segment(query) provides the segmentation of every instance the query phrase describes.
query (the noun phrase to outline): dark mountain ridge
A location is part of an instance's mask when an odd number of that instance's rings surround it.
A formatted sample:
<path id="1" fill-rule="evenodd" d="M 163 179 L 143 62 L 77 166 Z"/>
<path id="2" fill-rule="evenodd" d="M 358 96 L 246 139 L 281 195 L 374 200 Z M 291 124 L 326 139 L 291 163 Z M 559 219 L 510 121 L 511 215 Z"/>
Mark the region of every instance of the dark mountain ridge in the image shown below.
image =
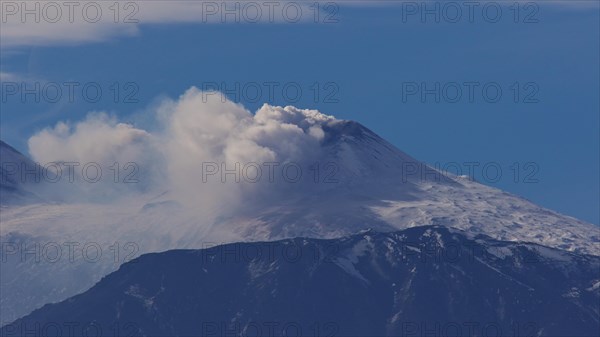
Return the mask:
<path id="1" fill-rule="evenodd" d="M 327 240 L 298 238 L 272 242 L 234 243 L 201 250 L 177 250 L 147 254 L 123 265 L 115 272 L 105 277 L 88 291 L 57 304 L 49 304 L 25 317 L 3 327 L 1 336 L 16 336 L 45 327 L 66 337 L 67 326 L 75 324 L 73 331 L 81 333 L 101 332 L 103 336 L 114 336 L 116 331 L 125 336 L 369 336 L 597 336 L 600 326 L 600 257 L 573 253 L 527 243 L 497 241 L 483 235 L 471 236 L 458 230 L 436 226 L 425 226 L 387 233 L 365 231 L 348 237 Z"/>

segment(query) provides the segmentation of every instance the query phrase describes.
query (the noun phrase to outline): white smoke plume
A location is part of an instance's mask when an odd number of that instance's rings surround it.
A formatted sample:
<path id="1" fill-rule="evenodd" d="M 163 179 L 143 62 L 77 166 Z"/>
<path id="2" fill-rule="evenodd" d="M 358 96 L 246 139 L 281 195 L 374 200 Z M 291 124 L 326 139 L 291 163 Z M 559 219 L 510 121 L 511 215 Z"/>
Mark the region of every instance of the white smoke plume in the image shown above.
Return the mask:
<path id="1" fill-rule="evenodd" d="M 176 100 L 166 100 L 153 112 L 158 128 L 152 133 L 118 121 L 117 117 L 98 112 L 90 113 L 85 120 L 76 123 L 62 122 L 53 127 L 42 130 L 29 139 L 29 151 L 35 161 L 44 164 L 58 162 L 75 162 L 79 164 L 74 171 L 80 176 L 84 175 L 82 168 L 87 164 L 94 163 L 102 169 L 102 180 L 92 183 L 77 176 L 77 188 L 52 188 L 64 192 L 62 200 L 115 200 L 120 196 L 133 197 L 132 193 L 167 193 L 170 198 L 193 209 L 207 211 L 230 210 L 249 202 L 244 199 L 269 196 L 274 197 L 294 184 L 282 184 L 281 169 L 287 163 L 295 163 L 306 171 L 310 161 L 316 158 L 325 135 L 322 125 L 336 120 L 315 110 L 303 110 L 292 107 L 278 107 L 265 105 L 254 114 L 216 92 L 203 92 L 193 87 Z M 86 173 L 95 178 L 97 169 L 91 167 Z M 135 168 L 125 166 L 135 163 Z M 134 183 L 123 179 L 134 179 Z"/>

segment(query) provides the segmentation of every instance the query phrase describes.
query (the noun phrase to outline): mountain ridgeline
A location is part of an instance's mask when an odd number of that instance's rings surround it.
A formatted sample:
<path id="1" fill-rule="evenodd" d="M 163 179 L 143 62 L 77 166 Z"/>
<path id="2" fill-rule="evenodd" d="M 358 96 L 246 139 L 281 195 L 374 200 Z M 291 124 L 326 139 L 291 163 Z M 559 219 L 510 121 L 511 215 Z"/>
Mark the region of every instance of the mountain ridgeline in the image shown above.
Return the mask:
<path id="1" fill-rule="evenodd" d="M 395 232 L 382 233 L 368 230 L 347 237 L 329 240 L 298 238 L 272 242 L 236 243 L 199 250 L 175 250 L 144 255 L 123 265 L 87 291 L 57 304 L 49 304 L 2 328 L 2 336 L 21 336 L 24 332 L 53 333 L 60 336 L 93 334 L 112 337 L 116 332 L 125 336 L 454 336 L 597 336 L 600 323 L 600 257 L 567 252 L 532 244 L 498 241 L 482 235 L 472 237 L 461 231 L 439 226 L 422 226 Z"/>

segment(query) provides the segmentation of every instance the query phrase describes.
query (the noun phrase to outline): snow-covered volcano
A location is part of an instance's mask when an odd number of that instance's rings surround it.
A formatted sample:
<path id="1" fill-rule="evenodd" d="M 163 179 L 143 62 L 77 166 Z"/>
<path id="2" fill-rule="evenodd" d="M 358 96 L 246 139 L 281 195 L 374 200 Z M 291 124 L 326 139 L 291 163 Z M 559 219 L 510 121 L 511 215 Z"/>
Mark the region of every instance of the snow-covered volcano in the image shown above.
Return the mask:
<path id="1" fill-rule="evenodd" d="M 324 150 L 318 162 L 322 163 L 331 162 L 336 169 L 335 178 L 337 182 L 312 186 L 309 193 L 290 193 L 278 203 L 271 203 L 259 211 L 255 210 L 227 221 L 242 238 L 271 239 L 300 236 L 319 237 L 334 237 L 349 234 L 368 227 L 388 231 L 423 225 L 443 225 L 458 228 L 476 234 L 483 233 L 502 240 L 532 242 L 568 250 L 600 255 L 600 228 L 585 222 L 538 206 L 522 198 L 462 177 L 439 171 L 409 156 L 358 123 L 350 121 L 332 123 L 324 128 L 326 136 L 322 146 Z"/>
<path id="2" fill-rule="evenodd" d="M 241 176 L 214 174 L 202 176 L 202 165 L 193 168 L 199 172 L 194 180 L 186 184 L 199 195 L 186 200 L 172 190 L 129 194 L 115 202 L 32 203 L 19 207 L 3 207 L 2 236 L 14 232 L 36 236 L 67 237 L 79 240 L 103 240 L 109 242 L 116 238 L 138 242 L 144 251 L 199 247 L 208 240 L 215 242 L 270 240 L 301 236 L 331 238 L 351 234 L 366 228 L 388 231 L 423 225 L 443 225 L 458 228 L 474 234 L 485 234 L 500 240 L 531 242 L 571 251 L 600 255 L 600 229 L 592 224 L 540 207 L 522 198 L 462 177 L 439 171 L 409 156 L 357 122 L 325 119 L 319 127 L 324 131 L 317 150 L 296 160 L 278 161 L 273 171 L 273 182 L 269 181 L 264 166 L 261 179 L 250 182 L 247 177 L 255 173 L 244 175 L 245 161 L 240 166 Z M 215 190 L 221 188 L 239 196 L 236 200 L 222 199 Z M 216 206 L 197 214 L 193 207 L 202 208 L 204 202 L 210 203 L 213 192 Z M 284 108 L 297 114 L 309 114 L 308 110 Z M 290 168 L 284 178 L 282 166 Z M 230 169 L 236 166 L 228 162 L 224 165 Z M 203 191 L 204 184 L 209 188 L 208 192 Z"/>
<path id="3" fill-rule="evenodd" d="M 180 248 L 196 249 L 227 242 L 274 240 L 295 237 L 336 238 L 370 228 L 383 232 L 426 225 L 455 227 L 473 235 L 484 234 L 499 240 L 529 242 L 585 254 L 600 255 L 600 229 L 596 226 L 543 208 L 521 198 L 467 179 L 439 172 L 407 155 L 359 123 L 339 120 L 316 111 L 264 105 L 255 115 L 230 102 L 216 106 L 204 106 L 198 92 L 185 93 L 179 101 L 169 103 L 161 118 L 167 121 L 164 130 L 153 134 L 110 120 L 98 119 L 78 125 L 70 130 L 63 124 L 29 139 L 30 149 L 36 161 L 91 161 L 98 157 L 97 163 L 113 163 L 117 155 L 120 162 L 137 161 L 149 182 L 125 191 L 126 184 L 118 184 L 117 194 L 107 182 L 75 188 L 64 183 L 51 185 L 64 202 L 52 199 L 46 183 L 43 195 L 49 202 L 31 200 L 27 205 L 11 205 L 2 198 L 0 236 L 11 250 L 2 250 L 0 321 L 7 322 L 22 316 L 46 303 L 60 301 L 89 288 L 103 276 L 117 269 L 120 264 L 144 253 Z M 247 179 L 250 174 L 237 181 L 235 175 L 207 174 L 208 162 L 213 170 L 223 164 L 230 170 L 238 162 L 242 168 L 277 163 L 272 179 L 265 169 L 260 179 Z M 56 261 L 43 254 L 49 242 L 51 248 L 62 247 L 61 255 Z M 282 172 L 291 162 L 304 173 L 299 177 L 293 170 Z M 39 253 L 28 254 L 33 246 Z M 97 193 L 109 197 L 96 199 Z M 69 190 L 69 196 L 58 192 Z M 89 140 L 99 134 L 98 141 Z M 52 151 L 55 144 L 61 151 Z"/>

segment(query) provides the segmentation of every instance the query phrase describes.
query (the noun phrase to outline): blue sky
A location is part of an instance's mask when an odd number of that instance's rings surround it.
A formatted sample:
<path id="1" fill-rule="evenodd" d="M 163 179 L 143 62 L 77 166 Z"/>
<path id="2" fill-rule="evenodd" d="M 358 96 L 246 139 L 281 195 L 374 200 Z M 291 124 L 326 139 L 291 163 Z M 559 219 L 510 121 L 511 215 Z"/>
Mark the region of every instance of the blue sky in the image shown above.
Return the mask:
<path id="1" fill-rule="evenodd" d="M 123 120 L 144 128 L 154 127 L 144 112 L 164 96 L 176 98 L 191 86 L 213 88 L 223 84 L 234 92 L 231 96 L 253 111 L 265 103 L 317 109 L 340 118 L 359 121 L 410 155 L 433 165 L 457 163 L 465 175 L 470 162 L 480 164 L 474 171 L 478 180 L 524 197 L 552 209 L 599 225 L 600 184 L 599 11 L 596 3 L 535 2 L 533 7 L 520 3 L 518 20 L 511 1 L 502 6 L 502 16 L 494 24 L 477 9 L 471 21 L 464 15 L 457 23 L 448 22 L 451 17 L 442 15 L 439 24 L 429 15 L 422 21 L 418 8 L 416 14 L 408 14 L 409 7 L 385 2 L 376 5 L 333 3 L 339 11 L 321 10 L 318 24 L 304 6 L 305 16 L 297 24 L 278 19 L 275 23 L 198 22 L 176 11 L 161 16 L 161 11 L 143 6 L 138 14 L 139 24 L 123 23 L 117 27 L 86 29 L 74 26 L 65 31 L 34 31 L 21 37 L 13 30 L 3 34 L 1 57 L 2 88 L 1 139 L 27 153 L 27 139 L 41 129 L 62 120 L 81 121 L 89 111 L 109 111 Z M 104 92 L 98 102 L 88 102 L 77 89 L 72 103 L 64 94 L 56 103 L 8 94 L 7 83 L 57 83 L 64 89 L 65 82 L 96 83 Z M 482 167 L 502 168 L 502 176 L 497 180 L 483 175 Z M 440 86 L 440 103 L 431 93 L 421 98 L 421 86 L 434 89 L 437 82 Z M 336 22 L 322 23 L 328 12 L 335 13 Z M 466 83 L 475 83 L 471 102 Z M 499 87 L 503 92 L 494 103 L 494 90 Z M 457 87 L 461 89 L 462 97 L 454 99 Z M 483 86 L 490 88 L 486 96 L 480 91 Z M 266 82 L 274 86 L 272 98 Z M 45 34 L 60 34 L 50 40 Z M 303 91 L 296 99 L 296 87 Z M 406 90 L 418 88 L 414 95 Z M 256 95 L 256 85 L 263 91 Z M 114 92 L 120 93 L 116 104 Z"/>

